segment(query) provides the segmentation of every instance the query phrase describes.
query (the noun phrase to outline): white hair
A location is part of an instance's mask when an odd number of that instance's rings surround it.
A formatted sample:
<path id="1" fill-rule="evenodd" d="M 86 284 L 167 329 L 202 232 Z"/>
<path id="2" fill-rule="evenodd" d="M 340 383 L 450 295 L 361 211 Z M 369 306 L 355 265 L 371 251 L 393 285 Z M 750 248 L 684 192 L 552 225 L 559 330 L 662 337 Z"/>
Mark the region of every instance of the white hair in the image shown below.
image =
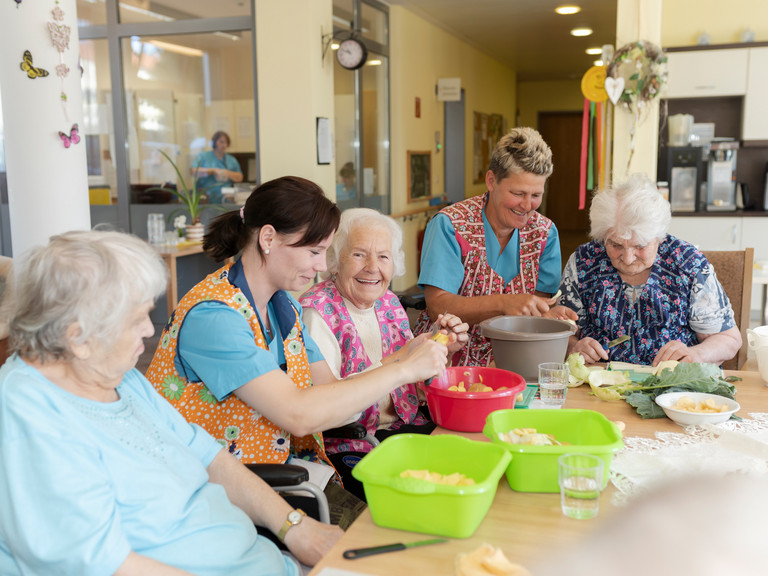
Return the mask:
<path id="1" fill-rule="evenodd" d="M 603 244 L 607 238 L 612 237 L 628 240 L 634 236 L 638 242 L 648 243 L 655 239 L 662 240 L 666 237 L 671 221 L 671 211 L 669 203 L 658 191 L 656 187 L 645 175 L 631 175 L 627 181 L 616 186 L 599 192 L 593 197 L 590 212 L 590 237 Z"/>
<path id="2" fill-rule="evenodd" d="M 167 279 L 166 267 L 157 252 L 146 242 L 135 236 L 113 231 L 74 231 L 51 237 L 48 245 L 35 247 L 16 267 L 14 293 L 11 299 L 8 320 L 13 350 L 33 359 L 50 360 L 68 360 L 73 356 L 66 331 L 76 322 L 80 331 L 75 343 L 80 344 L 92 340 L 99 340 L 108 346 L 114 344 L 123 329 L 133 307 L 156 300 L 165 290 Z"/>
<path id="3" fill-rule="evenodd" d="M 405 255 L 402 248 L 402 231 L 396 221 L 390 217 L 382 214 L 375 210 L 367 208 L 352 208 L 342 212 L 339 226 L 327 253 L 327 264 L 328 274 L 338 273 L 340 256 L 346 247 L 351 231 L 359 227 L 377 228 L 384 228 L 389 232 L 391 240 L 391 249 L 394 267 L 393 272 L 393 278 L 405 274 Z"/>

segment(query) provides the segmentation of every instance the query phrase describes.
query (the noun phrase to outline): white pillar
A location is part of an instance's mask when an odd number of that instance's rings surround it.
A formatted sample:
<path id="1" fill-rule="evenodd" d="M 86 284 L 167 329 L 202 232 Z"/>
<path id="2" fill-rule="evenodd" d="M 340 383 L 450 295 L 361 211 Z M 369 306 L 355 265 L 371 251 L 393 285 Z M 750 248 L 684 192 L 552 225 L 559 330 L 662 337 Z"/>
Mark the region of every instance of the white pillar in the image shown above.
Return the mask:
<path id="1" fill-rule="evenodd" d="M 14 257 L 19 259 L 30 247 L 46 244 L 51 235 L 70 230 L 90 228 L 87 167 L 82 112 L 79 60 L 79 44 L 76 13 L 76 0 L 23 0 L 0 2 L 0 90 L 2 101 L 12 246 Z M 59 50 L 52 39 L 48 26 L 57 26 L 60 33 Z M 72 137 L 68 149 L 59 132 Z M 67 35 L 63 27 L 69 27 L 68 47 L 63 46 Z M 69 69 L 68 75 L 61 77 L 63 65 Z M 74 124 L 79 125 L 79 134 L 71 133 Z M 25 55 L 28 50 L 32 62 Z"/>
<path id="2" fill-rule="evenodd" d="M 613 146 L 613 181 L 624 181 L 629 174 L 644 173 L 654 182 L 656 181 L 659 114 L 659 98 L 655 98 L 641 115 L 641 120 L 636 127 L 634 141 L 634 151 L 629 164 L 631 149 L 631 132 L 634 122 L 634 116 L 624 107 L 616 105 L 614 113 Z M 641 40 L 645 40 L 660 46 L 661 40 L 661 14 L 662 0 L 617 0 L 617 23 L 616 50 L 629 43 Z"/>

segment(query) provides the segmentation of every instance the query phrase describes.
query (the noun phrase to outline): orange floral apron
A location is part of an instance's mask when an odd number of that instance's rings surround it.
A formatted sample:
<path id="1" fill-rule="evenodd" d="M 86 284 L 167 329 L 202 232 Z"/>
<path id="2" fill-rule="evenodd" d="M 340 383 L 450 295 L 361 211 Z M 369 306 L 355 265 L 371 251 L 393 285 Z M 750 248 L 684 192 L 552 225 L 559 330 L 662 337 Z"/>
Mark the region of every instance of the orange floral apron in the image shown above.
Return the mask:
<path id="1" fill-rule="evenodd" d="M 291 456 L 313 461 L 321 460 L 331 466 L 325 452 L 321 433 L 303 437 L 293 437 L 232 394 L 219 403 L 203 382 L 192 382 L 176 370 L 175 359 L 177 354 L 178 336 L 187 313 L 197 304 L 208 301 L 222 302 L 240 313 L 249 323 L 254 335 L 255 344 L 266 351 L 269 345 L 264 337 L 258 316 L 243 293 L 229 282 L 229 271 L 233 264 L 229 264 L 208 276 L 194 287 L 182 298 L 162 334 L 157 350 L 145 375 L 156 389 L 190 422 L 201 426 L 244 463 L 284 463 Z M 289 318 L 293 314 L 293 325 L 283 343 L 286 362 L 286 373 L 300 390 L 311 386 L 311 376 L 308 359 L 300 327 L 299 314 L 284 293 L 278 291 L 272 300 L 273 307 L 280 308 L 277 314 Z"/>

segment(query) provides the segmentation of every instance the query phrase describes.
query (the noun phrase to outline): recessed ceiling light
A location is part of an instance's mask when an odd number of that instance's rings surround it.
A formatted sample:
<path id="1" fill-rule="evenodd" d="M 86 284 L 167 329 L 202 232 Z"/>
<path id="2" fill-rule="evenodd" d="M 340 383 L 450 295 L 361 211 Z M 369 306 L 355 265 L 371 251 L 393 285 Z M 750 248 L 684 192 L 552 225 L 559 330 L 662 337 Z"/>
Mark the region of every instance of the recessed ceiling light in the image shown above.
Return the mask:
<path id="1" fill-rule="evenodd" d="M 602 53 L 602 48 L 598 47 L 594 47 L 586 49 L 586 54 L 591 55 L 598 55 Z"/>
<path id="2" fill-rule="evenodd" d="M 574 36 L 588 36 L 592 34 L 593 30 L 589 28 L 583 27 L 585 28 L 575 28 L 570 31 L 570 34 Z"/>
<path id="3" fill-rule="evenodd" d="M 596 66 L 600 67 L 604 65 L 604 64 L 602 60 L 597 60 L 593 62 L 594 66 Z"/>
<path id="4" fill-rule="evenodd" d="M 565 5 L 556 7 L 555 12 L 559 14 L 564 15 L 574 14 L 580 12 L 581 8 L 575 5 Z"/>

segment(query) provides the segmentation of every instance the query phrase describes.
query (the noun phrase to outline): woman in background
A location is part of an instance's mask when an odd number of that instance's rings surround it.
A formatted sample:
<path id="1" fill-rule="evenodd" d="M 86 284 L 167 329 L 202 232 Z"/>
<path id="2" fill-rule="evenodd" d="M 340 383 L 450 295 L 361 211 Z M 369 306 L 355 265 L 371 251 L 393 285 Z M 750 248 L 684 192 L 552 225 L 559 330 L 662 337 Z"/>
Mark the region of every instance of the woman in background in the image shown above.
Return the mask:
<path id="1" fill-rule="evenodd" d="M 206 194 L 211 204 L 221 204 L 223 198 L 221 189 L 243 181 L 243 176 L 241 168 L 236 158 L 225 151 L 231 144 L 229 135 L 222 131 L 216 131 L 212 137 L 211 142 L 212 150 L 200 153 L 193 163 L 192 172 L 197 178 L 197 189 Z"/>

